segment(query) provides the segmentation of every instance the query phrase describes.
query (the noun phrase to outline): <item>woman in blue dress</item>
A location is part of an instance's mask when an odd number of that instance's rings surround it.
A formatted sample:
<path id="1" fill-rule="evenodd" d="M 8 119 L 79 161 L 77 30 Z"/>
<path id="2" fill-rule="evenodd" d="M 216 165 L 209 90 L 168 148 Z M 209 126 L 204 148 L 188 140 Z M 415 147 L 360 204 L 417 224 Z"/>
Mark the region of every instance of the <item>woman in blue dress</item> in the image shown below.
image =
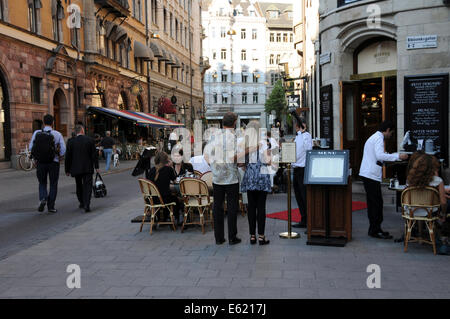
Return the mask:
<path id="1" fill-rule="evenodd" d="M 269 244 L 270 241 L 265 238 L 266 203 L 267 193 L 271 193 L 271 181 L 270 172 L 268 168 L 270 164 L 270 146 L 267 138 L 261 138 L 259 121 L 251 121 L 246 128 L 245 136 L 248 137 L 249 145 L 258 147 L 246 157 L 245 166 L 245 171 L 241 186 L 241 192 L 247 192 L 248 200 L 248 215 L 250 238 L 250 244 L 256 244 L 256 224 L 258 227 L 258 243 L 261 245 Z"/>

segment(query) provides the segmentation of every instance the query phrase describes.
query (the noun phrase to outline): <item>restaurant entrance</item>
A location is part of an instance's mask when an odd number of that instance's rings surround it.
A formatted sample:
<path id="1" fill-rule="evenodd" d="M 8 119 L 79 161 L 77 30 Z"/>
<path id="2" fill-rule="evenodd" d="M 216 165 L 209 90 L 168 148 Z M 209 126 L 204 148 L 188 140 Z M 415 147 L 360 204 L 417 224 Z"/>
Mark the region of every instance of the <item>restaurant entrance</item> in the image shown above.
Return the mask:
<path id="1" fill-rule="evenodd" d="M 382 76 L 374 78 L 344 82 L 340 82 L 341 90 L 341 113 L 341 144 L 343 148 L 350 150 L 350 162 L 352 170 L 352 174 L 357 178 L 362 158 L 364 145 L 367 139 L 378 130 L 379 125 L 385 120 L 391 120 L 396 126 L 397 122 L 397 105 L 396 76 Z M 390 153 L 397 151 L 397 132 L 395 132 L 392 138 L 385 143 L 385 150 Z"/>

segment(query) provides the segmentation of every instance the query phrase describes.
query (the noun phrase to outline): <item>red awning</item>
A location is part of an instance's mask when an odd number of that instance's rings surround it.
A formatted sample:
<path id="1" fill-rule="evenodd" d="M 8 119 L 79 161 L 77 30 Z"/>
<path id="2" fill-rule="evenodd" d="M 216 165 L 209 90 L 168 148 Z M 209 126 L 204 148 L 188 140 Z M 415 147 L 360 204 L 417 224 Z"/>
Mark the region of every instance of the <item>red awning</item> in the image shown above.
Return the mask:
<path id="1" fill-rule="evenodd" d="M 176 114 L 176 108 L 175 108 L 170 100 L 170 99 L 163 97 L 161 99 L 160 97 L 158 111 L 161 114 Z"/>

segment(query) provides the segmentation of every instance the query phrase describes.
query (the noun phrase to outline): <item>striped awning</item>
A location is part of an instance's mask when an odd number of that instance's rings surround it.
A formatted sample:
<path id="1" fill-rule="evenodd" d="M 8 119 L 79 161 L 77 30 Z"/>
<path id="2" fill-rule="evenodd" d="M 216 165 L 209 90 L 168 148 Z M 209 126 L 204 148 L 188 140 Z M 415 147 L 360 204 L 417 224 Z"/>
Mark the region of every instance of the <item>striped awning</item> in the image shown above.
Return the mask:
<path id="1" fill-rule="evenodd" d="M 165 127 L 179 127 L 184 126 L 184 124 L 175 122 L 167 119 L 162 118 L 158 116 L 148 113 L 141 112 L 129 111 L 132 113 L 144 117 L 142 118 L 146 118 L 149 120 L 154 121 L 160 123 Z"/>
<path id="2" fill-rule="evenodd" d="M 101 107 L 89 106 L 87 108 L 88 112 L 96 113 L 112 117 L 123 120 L 126 120 L 134 122 L 138 125 L 144 126 L 159 127 L 157 128 L 167 127 L 160 121 L 156 121 L 146 117 L 141 116 L 135 112 L 130 111 L 126 110 L 119 110 Z"/>

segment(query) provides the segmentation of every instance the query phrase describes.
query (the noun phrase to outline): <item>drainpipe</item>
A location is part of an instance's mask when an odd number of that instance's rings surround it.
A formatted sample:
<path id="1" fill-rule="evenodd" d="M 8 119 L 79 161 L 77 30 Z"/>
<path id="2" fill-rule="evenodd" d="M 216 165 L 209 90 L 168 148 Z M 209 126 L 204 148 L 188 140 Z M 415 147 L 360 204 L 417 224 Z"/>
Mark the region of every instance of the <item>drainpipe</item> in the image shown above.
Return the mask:
<path id="1" fill-rule="evenodd" d="M 150 80 L 150 61 L 147 61 L 147 92 L 148 112 L 152 113 L 151 99 Z M 145 0 L 145 14 L 146 34 L 146 46 L 149 47 L 149 34 L 148 15 L 148 0 Z"/>

